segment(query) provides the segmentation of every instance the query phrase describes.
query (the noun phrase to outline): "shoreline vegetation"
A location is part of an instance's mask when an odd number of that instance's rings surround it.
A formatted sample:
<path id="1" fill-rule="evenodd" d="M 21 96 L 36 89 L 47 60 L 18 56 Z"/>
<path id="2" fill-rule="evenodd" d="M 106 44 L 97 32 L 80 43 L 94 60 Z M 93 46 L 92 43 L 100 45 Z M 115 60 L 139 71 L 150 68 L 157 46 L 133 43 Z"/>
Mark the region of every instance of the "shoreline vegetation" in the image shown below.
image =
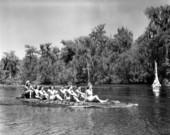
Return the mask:
<path id="1" fill-rule="evenodd" d="M 108 86 L 124 86 L 139 85 L 150 85 L 148 84 L 97 84 L 99 85 L 94 85 L 94 87 L 98 87 L 103 86 L 103 87 Z M 0 84 L 0 87 L 25 87 L 25 85 L 23 84 L 9 84 L 11 85 L 7 84 Z M 57 85 L 52 85 L 52 86 L 56 86 L 55 87 L 59 88 L 63 86 L 67 86 L 69 84 L 55 84 Z M 47 85 L 43 84 L 38 85 L 41 86 L 47 87 L 51 86 L 51 85 L 52 84 Z M 78 86 L 85 87 L 88 85 L 86 84 L 82 84 L 78 85 Z M 76 84 L 73 84 L 73 86 L 77 86 Z M 35 85 L 36 87 L 36 84 L 33 84 L 33 87 Z"/>
<path id="2" fill-rule="evenodd" d="M 49 43 L 40 44 L 39 48 L 29 45 L 25 45 L 25 56 L 22 60 L 17 57 L 14 51 L 5 52 L 0 62 L 0 84 L 9 85 L 19 85 L 23 84 L 28 80 L 30 80 L 32 84 L 40 84 L 49 85 L 66 84 L 70 82 L 74 84 L 87 84 L 89 81 L 96 85 L 101 84 L 152 84 L 154 77 L 154 61 L 158 62 L 158 75 L 161 85 L 170 86 L 170 63 L 169 61 L 170 55 L 169 51 L 170 47 L 170 8 L 169 4 L 164 6 L 156 7 L 148 7 L 144 12 L 149 21 L 148 25 L 144 31 L 134 42 L 133 37 L 133 33 L 128 28 L 122 27 L 117 29 L 117 34 L 108 37 L 105 30 L 105 24 L 101 24 L 93 28 L 89 35 L 78 37 L 72 40 L 62 40 L 63 48 L 61 49 Z"/>

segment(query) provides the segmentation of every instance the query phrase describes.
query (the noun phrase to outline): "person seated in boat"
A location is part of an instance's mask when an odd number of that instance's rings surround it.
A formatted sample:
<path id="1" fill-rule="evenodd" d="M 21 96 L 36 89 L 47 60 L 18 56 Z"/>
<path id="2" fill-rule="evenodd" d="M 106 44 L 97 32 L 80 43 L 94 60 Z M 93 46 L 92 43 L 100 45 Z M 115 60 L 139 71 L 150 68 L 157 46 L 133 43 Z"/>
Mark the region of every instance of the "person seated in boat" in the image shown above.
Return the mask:
<path id="1" fill-rule="evenodd" d="M 81 91 L 81 87 L 79 86 L 77 86 L 75 92 L 77 95 L 79 100 L 85 100 L 86 96 L 86 94 Z"/>
<path id="2" fill-rule="evenodd" d="M 49 99 L 51 100 L 55 100 L 56 98 L 54 93 L 55 93 L 53 86 L 50 86 L 47 91 L 48 93 Z"/>
<path id="3" fill-rule="evenodd" d="M 28 90 L 29 88 L 30 81 L 28 79 L 25 84 L 25 89 Z"/>
<path id="4" fill-rule="evenodd" d="M 70 100 L 71 99 L 68 91 L 70 87 L 71 86 L 65 86 L 64 88 L 65 94 L 65 98 L 63 99 Z"/>
<path id="5" fill-rule="evenodd" d="M 73 86 L 71 84 L 68 90 L 67 88 L 67 92 L 66 90 L 67 94 L 67 98 L 65 99 L 72 101 L 80 102 L 79 98 L 78 100 L 78 96 L 73 90 Z"/>
<path id="6" fill-rule="evenodd" d="M 44 87 L 42 85 L 39 89 L 39 93 L 40 99 L 44 100 L 47 99 L 48 99 L 48 95 L 44 89 Z"/>
<path id="7" fill-rule="evenodd" d="M 66 97 L 66 93 L 67 89 L 63 86 L 58 90 L 60 91 L 58 91 L 60 96 L 62 97 L 60 98 L 66 99 L 67 95 Z"/>
<path id="8" fill-rule="evenodd" d="M 85 101 L 88 102 L 97 102 L 104 103 L 108 101 L 108 99 L 104 100 L 101 100 L 97 95 L 93 95 L 93 93 L 92 84 L 89 83 L 85 92 L 86 94 L 86 96 Z"/>
<path id="9" fill-rule="evenodd" d="M 57 90 L 54 89 L 54 86 L 50 86 L 48 90 L 49 95 L 49 99 L 52 100 L 57 100 L 55 99 L 59 100 L 63 100 L 60 96 Z"/>
<path id="10" fill-rule="evenodd" d="M 35 94 L 35 98 L 40 99 L 39 86 L 40 85 L 36 85 L 34 89 Z"/>
<path id="11" fill-rule="evenodd" d="M 53 89 L 55 90 L 55 95 L 57 100 L 61 100 L 62 102 L 63 99 L 60 95 L 60 93 L 58 89 L 57 88 Z"/>
<path id="12" fill-rule="evenodd" d="M 26 82 L 25 87 L 25 91 L 23 93 L 24 97 L 27 98 L 32 98 L 34 94 L 34 90 L 29 80 L 27 81 Z"/>

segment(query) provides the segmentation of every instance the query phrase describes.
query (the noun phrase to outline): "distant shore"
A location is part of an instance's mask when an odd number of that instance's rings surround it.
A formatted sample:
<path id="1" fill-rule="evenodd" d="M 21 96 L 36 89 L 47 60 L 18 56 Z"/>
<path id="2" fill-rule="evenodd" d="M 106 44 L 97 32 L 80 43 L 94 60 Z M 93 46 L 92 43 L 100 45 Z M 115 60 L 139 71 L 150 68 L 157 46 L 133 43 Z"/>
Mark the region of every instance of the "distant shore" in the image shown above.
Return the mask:
<path id="1" fill-rule="evenodd" d="M 19 84 L 10 84 L 12 85 L 6 84 L 0 84 L 0 87 L 11 87 L 9 86 L 14 87 L 18 87 L 23 86 L 25 85 Z"/>
<path id="2" fill-rule="evenodd" d="M 115 86 L 120 85 L 124 86 L 129 85 L 151 85 L 149 84 L 144 84 L 146 83 L 142 84 L 132 84 L 134 83 L 130 84 L 131 83 L 127 84 L 94 84 L 92 85 L 96 87 L 101 86 Z M 9 86 L 14 87 L 18 87 L 23 86 L 24 88 L 24 84 L 9 84 L 11 85 L 7 84 L 0 84 L 0 87 L 11 87 Z M 66 86 L 69 84 L 53 84 L 55 85 L 51 84 L 39 84 L 37 85 L 46 87 L 52 85 L 56 87 L 59 87 Z M 76 85 L 78 84 L 73 84 L 73 86 L 84 86 L 84 87 L 88 85 L 86 84 L 80 84 Z M 33 84 L 34 87 L 36 84 Z"/>
<path id="3" fill-rule="evenodd" d="M 19 87 L 23 86 L 24 88 L 24 84 L 10 84 L 12 85 L 4 84 L 0 84 L 0 87 Z M 53 85 L 56 87 L 61 87 L 63 85 Z M 40 85 L 41 86 L 46 86 L 44 87 L 49 86 L 51 85 L 42 85 L 44 84 Z"/>

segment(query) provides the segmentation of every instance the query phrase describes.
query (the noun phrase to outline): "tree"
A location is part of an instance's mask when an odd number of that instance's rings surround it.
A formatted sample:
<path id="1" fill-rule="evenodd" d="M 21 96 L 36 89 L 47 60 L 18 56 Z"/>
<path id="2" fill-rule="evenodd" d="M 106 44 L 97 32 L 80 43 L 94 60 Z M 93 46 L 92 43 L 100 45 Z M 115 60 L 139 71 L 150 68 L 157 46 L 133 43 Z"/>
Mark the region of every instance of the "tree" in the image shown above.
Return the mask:
<path id="1" fill-rule="evenodd" d="M 55 70 L 56 63 L 58 60 L 60 55 L 60 51 L 59 48 L 55 47 L 51 47 L 51 43 L 47 43 L 45 44 L 41 44 L 40 47 L 40 51 L 41 55 L 39 59 L 39 81 L 44 84 L 47 84 L 56 83 L 53 81 L 57 80 L 54 78 L 57 77 L 55 73 L 56 73 Z"/>
<path id="2" fill-rule="evenodd" d="M 125 52 L 125 51 L 130 49 L 133 42 L 133 36 L 132 32 L 127 29 L 123 27 L 122 28 L 118 28 L 117 32 L 118 33 L 114 35 L 115 45 L 117 45 L 118 50 L 116 50 L 120 53 Z"/>
<path id="3" fill-rule="evenodd" d="M 11 52 L 5 52 L 3 57 L 1 61 L 2 61 L 3 65 L 3 70 L 7 71 L 7 74 L 6 74 L 11 80 L 13 77 L 17 77 L 16 76 L 19 71 L 19 67 L 20 61 L 18 57 L 16 56 L 14 51 L 9 51 Z"/>
<path id="4" fill-rule="evenodd" d="M 166 6 L 155 7 L 157 8 L 151 7 L 147 8 L 145 12 L 146 15 L 150 21 L 150 22 L 147 29 L 150 40 L 149 45 L 151 50 L 151 56 L 152 60 L 156 60 L 158 63 L 158 71 L 160 71 L 162 75 L 161 78 L 163 78 L 167 76 L 169 68 L 170 63 L 169 62 L 169 58 L 170 34 L 170 6 L 168 5 L 164 5 Z M 167 69 L 165 68 L 166 66 L 167 68 Z"/>
<path id="5" fill-rule="evenodd" d="M 22 66 L 21 71 L 22 69 L 21 77 L 22 75 L 22 81 L 25 82 L 26 80 L 35 81 L 37 80 L 38 74 L 38 58 L 37 54 L 39 54 L 39 52 L 36 47 L 29 45 L 25 45 L 26 53 L 26 54 L 22 62 Z"/>

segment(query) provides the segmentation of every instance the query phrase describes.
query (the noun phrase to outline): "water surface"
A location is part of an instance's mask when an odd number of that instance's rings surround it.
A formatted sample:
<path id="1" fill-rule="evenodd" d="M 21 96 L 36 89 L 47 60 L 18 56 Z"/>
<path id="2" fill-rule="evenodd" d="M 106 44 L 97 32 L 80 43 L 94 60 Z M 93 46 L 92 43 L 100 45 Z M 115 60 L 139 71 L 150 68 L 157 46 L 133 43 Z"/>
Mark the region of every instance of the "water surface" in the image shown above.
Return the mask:
<path id="1" fill-rule="evenodd" d="M 94 93 L 98 95 L 103 99 L 118 100 L 122 102 L 129 103 L 138 103 L 138 107 L 125 108 L 99 109 L 92 109 L 94 108 L 87 109 L 79 108 L 57 107 L 49 107 L 31 106 L 27 104 L 21 102 L 14 98 L 20 95 L 20 92 L 24 89 L 21 87 L 0 87 L 0 135 L 12 134 L 19 135 L 19 134 L 26 135 L 34 135 L 38 134 L 47 135 L 45 134 L 54 135 L 105 135 L 103 134 L 110 135 L 170 135 L 170 88 L 162 88 L 157 98 L 149 85 L 116 85 L 112 86 L 98 86 L 94 88 Z"/>

